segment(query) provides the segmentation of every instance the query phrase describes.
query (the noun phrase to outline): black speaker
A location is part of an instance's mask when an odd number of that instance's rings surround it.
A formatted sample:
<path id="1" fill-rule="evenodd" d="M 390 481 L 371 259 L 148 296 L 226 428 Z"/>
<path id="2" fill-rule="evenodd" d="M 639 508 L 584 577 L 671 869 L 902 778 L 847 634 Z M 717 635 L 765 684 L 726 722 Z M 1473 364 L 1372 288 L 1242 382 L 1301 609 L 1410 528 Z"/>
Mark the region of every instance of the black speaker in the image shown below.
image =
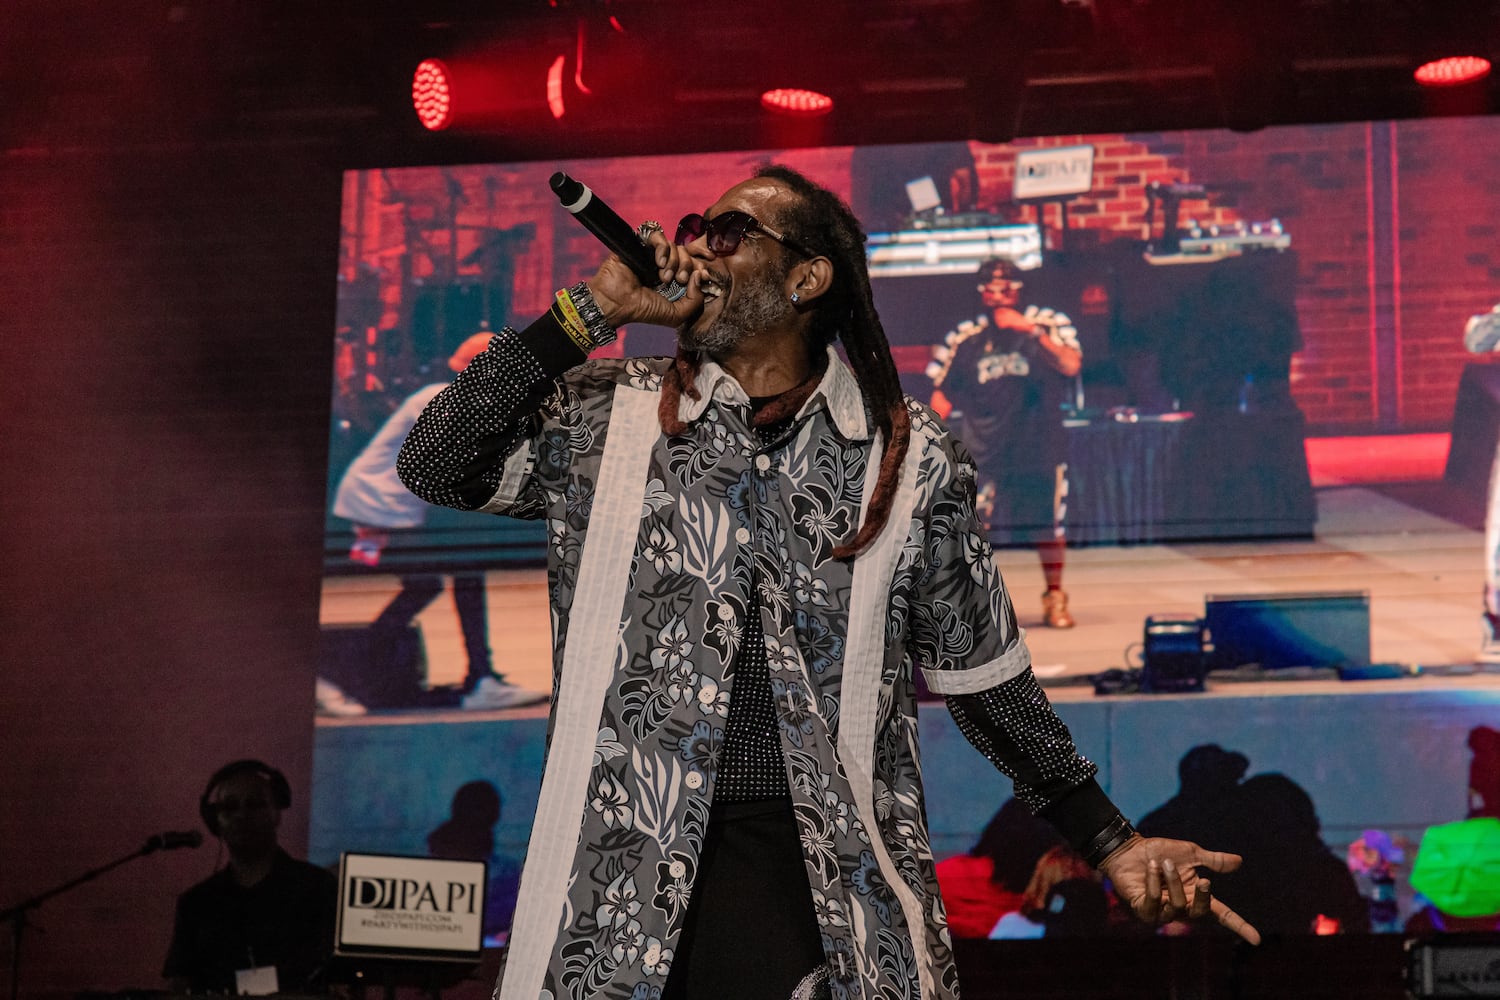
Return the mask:
<path id="1" fill-rule="evenodd" d="M 1207 668 L 1207 638 L 1205 622 L 1199 618 L 1169 618 L 1152 616 L 1145 619 L 1143 667 L 1141 675 L 1140 691 L 1150 693 L 1183 693 L 1204 691 Z"/>

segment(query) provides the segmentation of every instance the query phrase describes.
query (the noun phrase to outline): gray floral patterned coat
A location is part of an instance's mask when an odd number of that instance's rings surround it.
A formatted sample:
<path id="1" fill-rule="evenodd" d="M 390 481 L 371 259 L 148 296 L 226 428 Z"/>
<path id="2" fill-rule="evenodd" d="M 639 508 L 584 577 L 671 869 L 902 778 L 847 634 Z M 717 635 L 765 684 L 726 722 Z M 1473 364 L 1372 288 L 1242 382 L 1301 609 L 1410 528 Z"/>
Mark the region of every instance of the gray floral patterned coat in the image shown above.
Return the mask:
<path id="1" fill-rule="evenodd" d="M 698 377 L 699 400 L 681 397 L 684 436 L 664 437 L 657 416 L 664 359 L 591 360 L 554 378 L 519 334 L 507 330 L 427 409 L 402 454 L 402 476 L 415 493 L 435 502 L 547 520 L 556 686 L 543 784 L 499 998 L 656 998 L 671 966 L 709 817 L 751 579 L 760 580 L 759 602 L 785 763 L 811 891 L 837 998 L 946 998 L 958 995 L 949 937 L 929 846 L 921 782 L 913 667 L 919 664 L 930 688 L 994 719 L 965 731 L 1041 805 L 1040 786 L 1065 788 L 1093 775 L 1031 677 L 1029 653 L 973 511 L 974 471 L 963 450 L 928 409 L 910 400 L 912 440 L 887 528 L 857 560 L 834 561 L 830 551 L 856 529 L 874 482 L 880 448 L 852 373 L 831 350 L 826 374 L 787 435 L 765 447 L 749 427 L 746 393 L 721 367 L 707 362 Z"/>

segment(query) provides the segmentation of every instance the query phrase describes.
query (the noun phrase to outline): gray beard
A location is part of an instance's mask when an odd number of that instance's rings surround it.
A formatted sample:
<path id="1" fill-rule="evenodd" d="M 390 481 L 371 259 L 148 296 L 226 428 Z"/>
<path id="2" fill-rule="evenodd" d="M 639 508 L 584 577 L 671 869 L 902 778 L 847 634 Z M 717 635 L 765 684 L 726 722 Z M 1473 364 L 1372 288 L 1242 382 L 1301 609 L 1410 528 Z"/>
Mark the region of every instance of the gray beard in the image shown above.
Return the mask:
<path id="1" fill-rule="evenodd" d="M 687 350 L 719 356 L 785 319 L 793 310 L 781 293 L 781 278 L 764 272 L 750 282 L 741 282 L 717 317 L 706 329 L 695 332 L 687 325 L 678 331 L 679 342 Z"/>

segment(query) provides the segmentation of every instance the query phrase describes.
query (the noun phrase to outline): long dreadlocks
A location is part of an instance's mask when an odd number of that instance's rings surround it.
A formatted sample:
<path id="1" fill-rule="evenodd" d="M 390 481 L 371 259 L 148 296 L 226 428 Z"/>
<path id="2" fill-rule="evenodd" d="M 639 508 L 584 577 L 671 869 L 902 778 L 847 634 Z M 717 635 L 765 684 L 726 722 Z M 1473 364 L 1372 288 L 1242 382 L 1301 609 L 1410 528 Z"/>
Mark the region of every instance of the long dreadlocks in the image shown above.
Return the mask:
<path id="1" fill-rule="evenodd" d="M 831 287 L 816 302 L 807 346 L 816 358 L 825 346 L 841 338 L 869 414 L 885 441 L 877 480 L 864 522 L 853 537 L 833 549 L 834 559 L 850 559 L 862 552 L 886 525 L 910 441 L 910 420 L 890 348 L 873 303 L 865 254 L 865 234 L 851 210 L 837 196 L 786 165 L 769 164 L 758 169 L 754 176 L 776 181 L 791 190 L 797 200 L 776 220 L 764 220 L 785 229 L 789 236 L 832 261 L 834 278 Z M 664 380 L 659 416 L 664 434 L 682 434 L 686 427 L 677 416 L 680 393 L 684 391 L 697 398 L 694 380 L 701 360 L 696 353 L 685 353 L 681 347 Z M 817 372 L 809 381 L 791 392 L 778 411 L 793 403 L 798 408 L 817 382 Z"/>

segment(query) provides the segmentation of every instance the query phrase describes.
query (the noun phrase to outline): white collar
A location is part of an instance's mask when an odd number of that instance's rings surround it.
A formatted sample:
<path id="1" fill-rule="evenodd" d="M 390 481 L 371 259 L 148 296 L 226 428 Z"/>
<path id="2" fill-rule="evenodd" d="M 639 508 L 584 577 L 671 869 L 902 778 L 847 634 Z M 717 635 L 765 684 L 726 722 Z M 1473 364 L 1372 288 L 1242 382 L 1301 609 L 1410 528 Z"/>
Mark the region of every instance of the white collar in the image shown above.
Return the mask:
<path id="1" fill-rule="evenodd" d="M 850 440 L 866 439 L 871 434 L 862 394 L 855 376 L 830 345 L 827 349 L 828 363 L 824 375 L 797 414 L 798 419 L 821 405 L 826 406 L 837 431 Z M 747 405 L 750 399 L 736 379 L 714 360 L 704 358 L 694 382 L 700 398 L 694 399 L 685 392 L 680 395 L 679 418 L 686 423 L 699 419 L 711 401 Z"/>

